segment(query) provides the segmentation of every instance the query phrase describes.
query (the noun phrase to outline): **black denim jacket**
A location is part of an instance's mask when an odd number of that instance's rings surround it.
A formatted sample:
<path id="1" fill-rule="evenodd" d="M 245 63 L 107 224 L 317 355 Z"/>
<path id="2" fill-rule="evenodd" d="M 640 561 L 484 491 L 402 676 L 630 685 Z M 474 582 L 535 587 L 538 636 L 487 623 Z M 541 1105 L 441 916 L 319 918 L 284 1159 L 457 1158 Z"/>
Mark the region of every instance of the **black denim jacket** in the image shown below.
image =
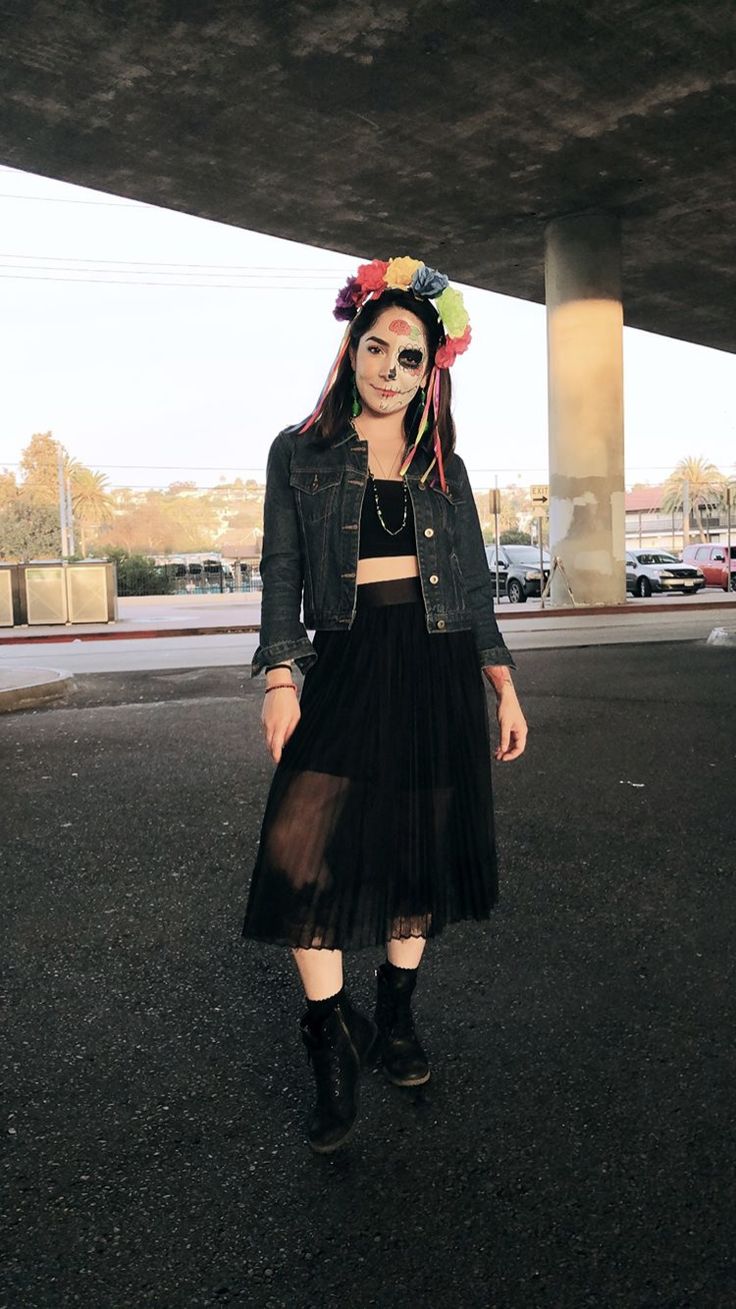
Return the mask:
<path id="1" fill-rule="evenodd" d="M 304 673 L 318 657 L 305 629 L 350 629 L 356 610 L 360 516 L 368 478 L 368 447 L 351 426 L 345 435 L 327 445 L 288 427 L 273 440 L 268 456 L 261 572 L 263 583 L 260 642 L 251 662 L 251 677 L 278 661 L 293 659 Z M 406 475 L 413 509 L 418 562 L 428 632 L 440 638 L 447 632 L 473 629 L 480 667 L 499 665 L 516 666 L 499 631 L 494 612 L 492 585 L 478 515 L 463 460 L 454 452 L 446 463 L 447 492 L 418 481 L 430 459 L 420 446 Z M 304 618 L 300 621 L 303 594 Z"/>

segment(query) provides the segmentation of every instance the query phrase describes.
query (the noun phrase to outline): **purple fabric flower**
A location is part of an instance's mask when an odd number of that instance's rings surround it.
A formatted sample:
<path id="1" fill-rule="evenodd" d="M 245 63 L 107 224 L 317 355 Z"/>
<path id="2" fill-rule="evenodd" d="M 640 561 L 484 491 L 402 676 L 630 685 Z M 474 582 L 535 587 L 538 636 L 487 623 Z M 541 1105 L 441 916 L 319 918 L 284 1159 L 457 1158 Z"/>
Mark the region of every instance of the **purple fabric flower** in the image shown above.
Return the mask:
<path id="1" fill-rule="evenodd" d="M 333 311 L 333 316 L 338 320 L 350 321 L 356 316 L 357 306 L 362 296 L 361 285 L 356 277 L 351 277 L 339 293 Z"/>
<path id="2" fill-rule="evenodd" d="M 415 271 L 410 284 L 410 289 L 415 295 L 430 298 L 435 298 L 450 285 L 447 276 L 427 266 L 423 266 Z"/>

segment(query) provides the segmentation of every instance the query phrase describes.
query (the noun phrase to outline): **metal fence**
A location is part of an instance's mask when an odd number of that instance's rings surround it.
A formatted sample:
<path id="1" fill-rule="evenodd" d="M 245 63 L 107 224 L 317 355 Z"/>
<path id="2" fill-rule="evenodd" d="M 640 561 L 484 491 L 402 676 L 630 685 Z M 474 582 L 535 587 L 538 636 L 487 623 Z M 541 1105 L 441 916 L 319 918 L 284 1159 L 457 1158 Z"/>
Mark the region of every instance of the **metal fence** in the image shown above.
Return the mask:
<path id="1" fill-rule="evenodd" d="M 262 580 L 257 569 L 248 564 L 232 570 L 229 566 L 222 568 L 219 564 L 179 563 L 157 564 L 152 575 L 150 568 L 139 573 L 134 569 L 119 570 L 117 594 L 122 597 L 158 594 L 181 595 L 240 594 L 262 591 Z"/>

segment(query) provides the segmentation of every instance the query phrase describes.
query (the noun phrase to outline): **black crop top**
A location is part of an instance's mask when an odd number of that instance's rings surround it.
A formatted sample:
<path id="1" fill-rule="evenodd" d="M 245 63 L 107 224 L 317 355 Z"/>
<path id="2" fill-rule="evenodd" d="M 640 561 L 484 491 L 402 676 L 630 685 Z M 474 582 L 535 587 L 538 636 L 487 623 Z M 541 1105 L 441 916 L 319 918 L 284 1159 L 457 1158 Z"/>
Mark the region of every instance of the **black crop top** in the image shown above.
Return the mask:
<path id="1" fill-rule="evenodd" d="M 390 557 L 404 555 L 417 555 L 412 504 L 407 489 L 407 519 L 402 530 L 393 535 L 385 531 L 378 518 L 374 489 L 369 476 L 364 496 L 360 524 L 359 558 Z M 375 479 L 377 492 L 383 518 L 393 533 L 402 521 L 404 509 L 404 481 Z"/>

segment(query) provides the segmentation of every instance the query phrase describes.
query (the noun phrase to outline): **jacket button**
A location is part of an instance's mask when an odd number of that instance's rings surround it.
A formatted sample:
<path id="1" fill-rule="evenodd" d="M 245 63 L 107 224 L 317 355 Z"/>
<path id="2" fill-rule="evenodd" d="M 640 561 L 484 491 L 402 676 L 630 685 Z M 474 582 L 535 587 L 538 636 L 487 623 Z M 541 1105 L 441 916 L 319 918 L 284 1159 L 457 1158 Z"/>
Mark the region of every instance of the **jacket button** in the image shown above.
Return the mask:
<path id="1" fill-rule="evenodd" d="M 438 629 L 444 629 L 446 625 L 445 620 L 441 619 L 438 619 L 436 625 Z"/>
<path id="2" fill-rule="evenodd" d="M 429 581 L 432 585 L 437 584 L 439 580 L 438 575 L 433 574 L 429 576 Z"/>
<path id="3" fill-rule="evenodd" d="M 430 538 L 434 536 L 434 529 L 430 527 L 424 528 L 424 533 L 425 537 Z"/>

